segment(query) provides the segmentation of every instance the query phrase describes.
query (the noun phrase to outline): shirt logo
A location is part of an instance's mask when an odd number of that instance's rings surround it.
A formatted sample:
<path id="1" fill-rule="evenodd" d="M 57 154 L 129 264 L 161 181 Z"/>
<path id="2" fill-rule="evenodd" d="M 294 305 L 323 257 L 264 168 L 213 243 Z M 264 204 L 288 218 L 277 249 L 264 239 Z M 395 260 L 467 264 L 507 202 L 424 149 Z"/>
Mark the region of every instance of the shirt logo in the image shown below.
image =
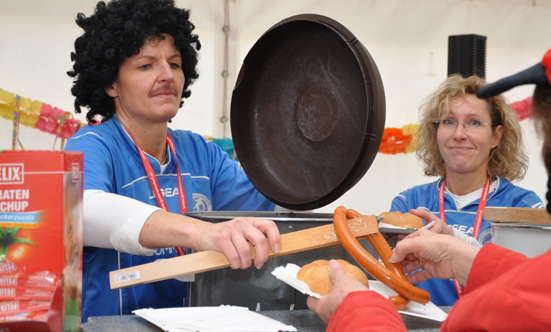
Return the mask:
<path id="1" fill-rule="evenodd" d="M 479 236 L 479 243 L 482 243 L 480 244 L 485 245 L 489 243 L 492 243 L 493 234 L 492 233 L 492 227 L 490 227 L 482 232 Z"/>
<path id="2" fill-rule="evenodd" d="M 193 193 L 193 211 L 199 212 L 212 211 L 212 205 L 211 203 L 205 195 L 198 193 Z"/>

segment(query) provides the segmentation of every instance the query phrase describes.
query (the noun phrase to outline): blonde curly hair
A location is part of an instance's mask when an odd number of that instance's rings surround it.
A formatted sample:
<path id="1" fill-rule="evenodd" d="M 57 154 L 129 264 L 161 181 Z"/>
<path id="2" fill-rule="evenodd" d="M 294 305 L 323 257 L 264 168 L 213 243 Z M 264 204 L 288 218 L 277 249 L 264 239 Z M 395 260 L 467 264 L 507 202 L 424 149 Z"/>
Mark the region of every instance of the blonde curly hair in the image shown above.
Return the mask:
<path id="1" fill-rule="evenodd" d="M 469 94 L 473 94 L 486 83 L 483 78 L 472 76 L 465 78 L 455 74 L 450 76 L 438 87 L 436 91 L 425 99 L 420 108 L 420 123 L 417 138 L 416 154 L 418 159 L 424 163 L 424 175 L 445 177 L 445 166 L 437 142 L 437 129 L 433 122 L 440 120 L 448 111 L 452 100 L 463 97 Z M 487 174 L 492 179 L 499 176 L 509 181 L 519 180 L 523 178 L 528 166 L 528 158 L 525 152 L 522 137 L 522 132 L 515 112 L 510 108 L 502 94 L 485 99 L 489 106 L 493 132 L 498 125 L 504 126 L 500 144 L 491 150 Z"/>

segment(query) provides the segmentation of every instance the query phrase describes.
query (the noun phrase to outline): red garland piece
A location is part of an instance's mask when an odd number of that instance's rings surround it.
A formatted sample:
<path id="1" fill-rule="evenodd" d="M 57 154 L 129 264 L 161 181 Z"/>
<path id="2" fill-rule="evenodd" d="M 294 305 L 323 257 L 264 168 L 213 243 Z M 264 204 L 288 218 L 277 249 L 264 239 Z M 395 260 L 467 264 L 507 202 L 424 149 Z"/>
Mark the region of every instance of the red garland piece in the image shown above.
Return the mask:
<path id="1" fill-rule="evenodd" d="M 509 106 L 517 113 L 519 121 L 522 120 L 526 119 L 530 117 L 532 112 L 532 97 L 528 97 L 523 100 L 511 103 Z"/>
<path id="2" fill-rule="evenodd" d="M 379 148 L 379 153 L 387 154 L 391 154 L 406 153 L 406 148 L 411 142 L 413 138 L 413 135 L 404 135 L 402 129 L 398 128 L 385 128 L 381 144 Z"/>

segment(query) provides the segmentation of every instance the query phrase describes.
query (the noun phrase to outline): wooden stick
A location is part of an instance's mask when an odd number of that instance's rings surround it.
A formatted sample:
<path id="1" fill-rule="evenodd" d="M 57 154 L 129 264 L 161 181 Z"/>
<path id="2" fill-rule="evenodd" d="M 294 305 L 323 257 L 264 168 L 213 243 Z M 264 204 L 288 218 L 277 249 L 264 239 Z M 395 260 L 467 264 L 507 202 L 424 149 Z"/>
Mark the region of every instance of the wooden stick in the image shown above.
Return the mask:
<path id="1" fill-rule="evenodd" d="M 110 289 L 118 289 L 158 281 L 229 267 L 229 261 L 223 253 L 210 250 L 162 260 L 110 272 Z M 338 244 L 340 243 L 335 233 L 333 224 L 321 226 L 281 235 L 281 249 L 279 253 L 275 253 L 268 247 L 270 257 L 276 257 Z M 370 234 L 378 232 L 378 225 L 375 216 L 371 215 L 348 221 L 355 237 L 364 237 Z M 254 259 L 254 247 L 252 251 L 252 259 Z"/>

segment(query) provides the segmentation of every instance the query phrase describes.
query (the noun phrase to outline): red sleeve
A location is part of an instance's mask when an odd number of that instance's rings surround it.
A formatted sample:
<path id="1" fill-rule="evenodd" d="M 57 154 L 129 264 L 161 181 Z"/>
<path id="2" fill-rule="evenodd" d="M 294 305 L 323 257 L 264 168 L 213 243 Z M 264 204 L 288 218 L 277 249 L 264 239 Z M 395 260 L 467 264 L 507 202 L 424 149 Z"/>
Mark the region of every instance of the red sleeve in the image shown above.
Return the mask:
<path id="1" fill-rule="evenodd" d="M 441 331 L 507 331 L 551 331 L 551 284 L 549 280 L 551 275 L 551 251 L 533 259 L 494 245 L 489 244 L 483 247 L 475 259 L 468 280 L 465 294 L 454 305 L 442 327 Z"/>
<path id="2" fill-rule="evenodd" d="M 390 301 L 374 291 L 361 291 L 350 293 L 342 302 L 333 315 L 325 332 L 344 332 L 351 331 L 358 332 L 381 331 L 408 331 L 400 315 L 393 304 Z"/>
<path id="3" fill-rule="evenodd" d="M 480 252 L 475 258 L 468 279 L 465 292 L 468 293 L 489 282 L 499 277 L 504 273 L 530 259 L 525 256 L 517 252 L 509 250 L 494 244 L 487 244 L 481 248 Z"/>

